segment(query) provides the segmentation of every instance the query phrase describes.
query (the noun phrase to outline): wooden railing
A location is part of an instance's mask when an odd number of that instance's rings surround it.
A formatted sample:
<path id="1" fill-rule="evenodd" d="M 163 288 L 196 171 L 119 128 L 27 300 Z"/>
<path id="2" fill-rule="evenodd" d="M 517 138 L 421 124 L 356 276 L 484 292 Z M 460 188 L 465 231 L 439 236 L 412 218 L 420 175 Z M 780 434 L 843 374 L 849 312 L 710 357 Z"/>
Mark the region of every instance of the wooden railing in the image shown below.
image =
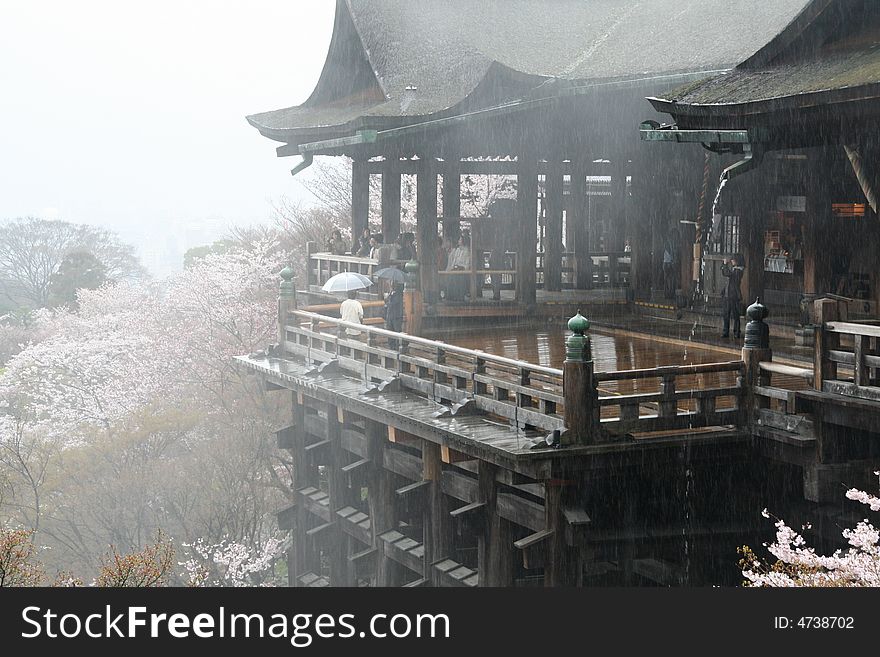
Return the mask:
<path id="1" fill-rule="evenodd" d="M 348 375 L 361 379 L 366 388 L 386 389 L 393 384 L 450 407 L 451 414 L 481 411 L 519 428 L 544 432 L 565 431 L 565 401 L 563 371 L 419 337 L 341 320 L 310 312 L 292 311 L 284 328 L 283 350 L 317 367 L 338 367 Z M 742 361 L 598 373 L 587 377 L 588 398 L 597 398 L 602 415 L 598 425 L 579 428 L 581 436 L 615 435 L 741 424 Z M 621 390 L 649 390 L 621 395 Z M 718 380 L 718 385 L 707 385 L 708 380 Z M 656 382 L 659 392 L 649 391 Z"/>
<path id="2" fill-rule="evenodd" d="M 503 419 L 515 426 L 549 432 L 563 428 L 562 371 L 418 337 L 340 320 L 309 312 L 292 311 L 285 329 L 283 345 L 285 353 L 294 354 L 317 366 L 330 363 L 362 381 L 370 388 L 394 383 L 451 407 L 450 413 L 466 413 L 470 409 L 476 409 Z M 359 331 L 359 336 L 348 335 L 347 330 Z"/>
<path id="3" fill-rule="evenodd" d="M 821 391 L 876 401 L 880 401 L 880 332 L 880 326 L 864 323 L 830 321 L 823 324 L 816 332 L 815 371 L 814 388 Z M 852 373 L 852 377 L 843 378 L 838 371 L 843 368 Z"/>
<path id="4" fill-rule="evenodd" d="M 490 252 L 474 252 L 473 266 L 470 270 L 436 271 L 441 284 L 441 288 L 445 289 L 450 281 L 465 277 L 466 284 L 457 286 L 469 293 L 472 300 L 481 295 L 483 290 L 517 289 L 516 252 L 505 252 L 502 266 L 493 268 L 490 264 Z M 332 276 L 345 271 L 357 272 L 372 278 L 375 271 L 386 266 L 403 264 L 403 260 L 380 263 L 377 259 L 348 255 L 339 255 L 323 252 L 310 252 L 308 254 L 308 288 L 313 291 L 318 290 Z M 628 253 L 591 253 L 593 287 L 624 287 L 629 282 L 630 257 Z M 574 268 L 570 263 L 575 254 L 565 251 L 562 266 L 563 285 L 568 288 L 573 285 Z M 539 251 L 536 256 L 536 269 L 538 277 L 538 287 L 542 286 L 545 254 Z"/>
<path id="5" fill-rule="evenodd" d="M 320 288 L 332 276 L 342 272 L 349 271 L 365 275 L 371 278 L 377 269 L 381 268 L 378 260 L 350 255 L 337 255 L 329 253 L 318 252 L 308 254 L 308 288 Z"/>
<path id="6" fill-rule="evenodd" d="M 601 408 L 618 407 L 620 411 L 614 416 L 601 418 L 601 427 L 612 434 L 619 434 L 671 430 L 722 425 L 742 425 L 741 400 L 743 389 L 743 361 L 726 362 L 683 366 L 672 366 L 623 371 L 597 372 L 593 376 L 600 394 L 598 401 Z M 659 391 L 606 395 L 608 384 L 614 381 L 618 389 L 637 388 L 636 381 L 654 381 Z M 706 385 L 707 375 L 720 381 L 717 385 Z M 728 403 L 722 408 L 720 402 L 724 397 Z M 732 380 L 726 383 L 724 373 Z"/>

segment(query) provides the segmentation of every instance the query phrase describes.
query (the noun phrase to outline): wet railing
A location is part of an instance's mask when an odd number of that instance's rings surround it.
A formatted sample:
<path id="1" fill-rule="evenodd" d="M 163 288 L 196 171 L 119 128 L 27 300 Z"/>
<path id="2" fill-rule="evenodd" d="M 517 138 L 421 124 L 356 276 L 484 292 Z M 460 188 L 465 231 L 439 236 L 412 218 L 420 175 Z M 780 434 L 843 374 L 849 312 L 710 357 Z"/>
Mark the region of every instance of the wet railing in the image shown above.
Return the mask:
<path id="1" fill-rule="evenodd" d="M 505 420 L 514 427 L 547 432 L 566 430 L 565 419 L 566 396 L 562 370 L 362 324 L 354 324 L 320 314 L 297 310 L 289 312 L 283 335 L 283 351 L 319 368 L 335 367 L 364 382 L 366 388 L 387 389 L 394 385 L 450 407 L 450 415 L 478 411 Z M 580 428 L 579 435 L 592 437 L 741 424 L 743 361 L 607 372 L 591 373 L 582 382 L 588 389 L 582 398 L 598 400 L 597 424 Z M 620 391 L 650 389 L 652 379 L 658 385 L 658 391 L 624 393 Z M 707 385 L 710 379 L 720 383 Z"/>
<path id="2" fill-rule="evenodd" d="M 880 402 L 880 330 L 880 326 L 875 324 L 835 321 L 828 321 L 817 329 L 816 338 L 815 376 L 814 385 L 815 389 L 825 392 L 850 396 Z M 842 378 L 840 370 L 845 368 L 850 376 Z"/>
<path id="3" fill-rule="evenodd" d="M 292 311 L 284 331 L 283 351 L 303 358 L 310 364 L 319 366 L 331 362 L 346 373 L 361 379 L 366 385 L 381 388 L 393 383 L 450 407 L 450 413 L 464 413 L 474 409 L 502 418 L 520 428 L 528 427 L 548 432 L 563 428 L 562 371 L 427 339 L 360 324 L 354 324 L 315 313 Z"/>
<path id="4" fill-rule="evenodd" d="M 517 290 L 517 252 L 507 251 L 495 262 L 490 251 L 473 251 L 473 266 L 469 269 L 443 270 L 435 271 L 448 300 L 461 300 L 466 292 L 472 300 L 481 297 L 484 290 L 490 290 L 497 298 L 502 290 Z M 405 261 L 397 260 L 382 262 L 376 259 L 347 254 L 340 255 L 313 251 L 315 243 L 311 242 L 308 254 L 307 288 L 311 291 L 317 291 L 333 276 L 342 272 L 356 272 L 372 278 L 376 271 L 384 267 L 403 265 Z M 624 287 L 630 282 L 630 253 L 590 253 L 591 265 L 592 287 Z M 563 252 L 561 265 L 562 287 L 569 288 L 574 286 L 574 253 Z M 537 287 L 543 287 L 546 253 L 537 252 L 536 257 Z"/>
<path id="5" fill-rule="evenodd" d="M 599 388 L 599 408 L 617 407 L 619 411 L 616 416 L 602 418 L 601 423 L 603 429 L 613 434 L 619 434 L 686 429 L 724 425 L 740 425 L 743 421 L 741 400 L 743 393 L 743 381 L 744 365 L 742 361 L 677 366 L 665 366 L 656 368 L 594 373 L 593 378 Z M 603 387 L 612 381 L 620 385 L 644 380 L 652 380 L 659 383 L 658 392 L 641 392 L 603 396 Z M 721 373 L 732 373 L 737 376 L 731 385 L 704 386 L 704 378 L 708 375 L 722 380 Z M 723 399 L 727 404 L 719 404 Z"/>

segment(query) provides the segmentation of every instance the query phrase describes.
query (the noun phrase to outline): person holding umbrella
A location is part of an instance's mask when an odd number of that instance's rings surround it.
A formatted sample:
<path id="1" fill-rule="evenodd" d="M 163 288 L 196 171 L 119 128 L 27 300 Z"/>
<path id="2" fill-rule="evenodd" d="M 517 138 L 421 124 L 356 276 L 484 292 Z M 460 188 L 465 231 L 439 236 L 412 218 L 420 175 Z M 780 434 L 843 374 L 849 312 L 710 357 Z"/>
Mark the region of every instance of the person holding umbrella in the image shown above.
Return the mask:
<path id="1" fill-rule="evenodd" d="M 363 324 L 364 310 L 362 305 L 357 299 L 358 290 L 350 290 L 346 293 L 348 297 L 340 304 L 340 316 L 343 321 L 355 324 Z M 346 327 L 345 334 L 353 337 L 360 336 L 361 332 L 355 329 Z"/>
<path id="2" fill-rule="evenodd" d="M 385 320 L 385 328 L 390 331 L 401 332 L 403 327 L 404 310 L 403 293 L 403 285 L 399 282 L 394 282 L 391 293 L 385 298 L 384 314 Z M 399 342 L 396 338 L 389 338 L 389 348 L 397 350 Z"/>

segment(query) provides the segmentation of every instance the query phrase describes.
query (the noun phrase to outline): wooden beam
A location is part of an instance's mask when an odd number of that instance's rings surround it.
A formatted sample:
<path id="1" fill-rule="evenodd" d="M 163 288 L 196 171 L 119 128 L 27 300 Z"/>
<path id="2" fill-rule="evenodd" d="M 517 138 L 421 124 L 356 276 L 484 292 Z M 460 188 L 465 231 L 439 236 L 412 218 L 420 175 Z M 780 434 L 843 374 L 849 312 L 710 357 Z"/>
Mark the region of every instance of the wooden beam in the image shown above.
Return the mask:
<path id="1" fill-rule="evenodd" d="M 305 532 L 307 537 L 317 540 L 328 540 L 331 534 L 335 535 L 337 529 L 335 521 L 331 521 L 317 526 L 310 529 Z"/>
<path id="2" fill-rule="evenodd" d="M 386 244 L 393 242 L 400 233 L 401 193 L 401 174 L 389 166 L 385 166 L 382 173 L 382 205 L 381 210 L 383 239 Z"/>
<path id="3" fill-rule="evenodd" d="M 544 260 L 543 265 L 544 289 L 550 291 L 558 291 L 562 289 L 563 216 L 563 176 L 561 166 L 557 160 L 549 164 L 545 180 L 544 221 Z"/>
<path id="4" fill-rule="evenodd" d="M 352 237 L 353 243 L 360 238 L 364 228 L 368 227 L 369 213 L 369 172 L 367 161 L 360 159 L 355 159 L 352 164 L 352 196 L 351 200 L 352 214 Z"/>
<path id="5" fill-rule="evenodd" d="M 351 555 L 347 558 L 357 578 L 364 579 L 375 576 L 376 570 L 376 565 L 379 551 L 374 546 L 360 552 Z"/>
<path id="6" fill-rule="evenodd" d="M 451 448 L 447 445 L 441 445 L 440 448 L 441 459 L 443 463 L 452 464 L 460 462 L 472 460 L 472 457 Z"/>
<path id="7" fill-rule="evenodd" d="M 517 170 L 517 234 L 518 238 L 516 288 L 517 301 L 527 306 L 534 305 L 536 300 L 536 276 L 535 265 L 537 228 L 536 224 L 537 210 L 537 159 L 534 151 L 528 148 L 519 159 Z"/>
<path id="8" fill-rule="evenodd" d="M 537 532 L 536 532 L 514 542 L 515 547 L 520 550 L 525 550 L 542 543 L 553 534 L 553 530 L 543 529 Z"/>
<path id="9" fill-rule="evenodd" d="M 422 439 L 400 429 L 389 425 L 388 428 L 388 441 L 397 444 L 418 447 L 420 448 L 422 443 Z"/>

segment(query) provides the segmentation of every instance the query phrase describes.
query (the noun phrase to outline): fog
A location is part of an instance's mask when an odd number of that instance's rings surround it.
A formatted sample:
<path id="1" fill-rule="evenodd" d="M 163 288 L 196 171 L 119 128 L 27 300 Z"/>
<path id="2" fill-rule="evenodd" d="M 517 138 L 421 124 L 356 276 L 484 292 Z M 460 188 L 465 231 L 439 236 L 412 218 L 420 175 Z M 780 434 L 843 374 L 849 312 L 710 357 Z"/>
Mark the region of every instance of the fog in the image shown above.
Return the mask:
<path id="1" fill-rule="evenodd" d="M 264 222 L 271 213 L 271 201 L 283 195 L 309 202 L 309 194 L 290 174 L 288 160 L 273 158 L 273 145 L 247 124 L 244 115 L 299 103 L 307 98 L 320 74 L 332 31 L 335 3 L 331 0 L 306 2 L 289 0 L 157 1 L 146 4 L 88 0 L 74 3 L 49 0 L 22 2 L 0 0 L 0 220 L 30 215 L 109 227 L 137 246 L 144 264 L 157 276 L 180 268 L 183 250 L 218 238 L 230 223 Z"/>

